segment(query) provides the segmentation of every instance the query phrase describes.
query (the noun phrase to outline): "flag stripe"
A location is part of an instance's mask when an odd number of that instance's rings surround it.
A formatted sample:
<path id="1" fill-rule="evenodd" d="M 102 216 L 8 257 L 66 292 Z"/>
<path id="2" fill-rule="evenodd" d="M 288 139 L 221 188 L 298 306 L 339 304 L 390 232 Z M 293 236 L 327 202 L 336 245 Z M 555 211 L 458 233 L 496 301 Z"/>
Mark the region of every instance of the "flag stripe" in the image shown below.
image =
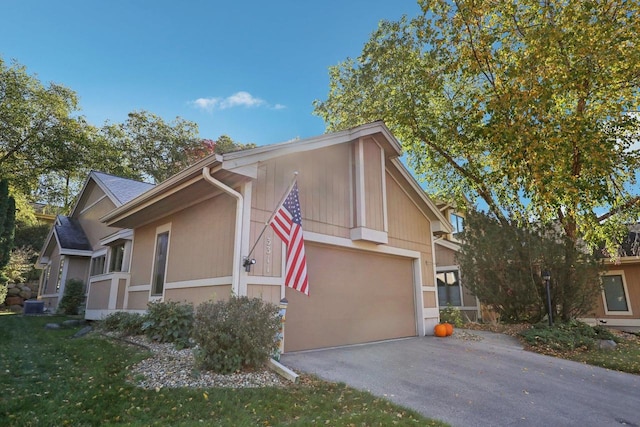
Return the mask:
<path id="1" fill-rule="evenodd" d="M 297 183 L 295 183 L 291 190 L 272 218 L 270 224 L 274 231 L 282 240 L 286 247 L 286 258 L 285 285 L 308 295 L 308 282 L 302 225 Z"/>

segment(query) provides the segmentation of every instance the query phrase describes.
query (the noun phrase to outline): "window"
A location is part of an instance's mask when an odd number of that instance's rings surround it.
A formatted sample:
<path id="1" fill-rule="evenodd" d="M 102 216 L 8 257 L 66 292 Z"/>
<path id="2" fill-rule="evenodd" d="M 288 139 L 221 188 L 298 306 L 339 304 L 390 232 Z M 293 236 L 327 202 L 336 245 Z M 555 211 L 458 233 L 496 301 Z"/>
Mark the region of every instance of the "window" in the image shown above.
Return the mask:
<path id="1" fill-rule="evenodd" d="M 162 295 L 164 286 L 168 249 L 169 232 L 168 231 L 157 234 L 157 238 L 154 262 L 152 285 L 152 295 Z"/>
<path id="2" fill-rule="evenodd" d="M 630 314 L 628 296 L 625 282 L 622 274 L 610 274 L 612 275 L 607 275 L 602 278 L 603 286 L 603 293 L 605 305 L 605 312 L 608 314 Z"/>
<path id="3" fill-rule="evenodd" d="M 102 255 L 92 258 L 91 264 L 90 275 L 93 276 L 100 275 L 105 273 L 106 255 Z"/>
<path id="4" fill-rule="evenodd" d="M 455 270 L 440 271 L 436 273 L 438 299 L 440 307 L 444 307 L 449 304 L 453 306 L 462 306 L 461 290 L 460 288 L 459 273 L 457 269 Z"/>
<path id="5" fill-rule="evenodd" d="M 454 235 L 460 233 L 465 230 L 464 229 L 464 218 L 458 215 L 452 213 L 451 215 L 450 213 L 450 221 L 453 228 L 453 233 Z"/>
<path id="6" fill-rule="evenodd" d="M 56 286 L 55 293 L 59 292 L 62 280 L 62 278 L 64 270 L 65 258 L 61 256 L 58 274 L 56 282 Z"/>
<path id="7" fill-rule="evenodd" d="M 49 291 L 48 290 L 49 280 L 51 268 L 51 264 L 47 264 L 47 265 L 43 272 L 42 279 L 42 293 L 46 295 Z"/>
<path id="8" fill-rule="evenodd" d="M 119 272 L 123 271 L 123 263 L 124 257 L 125 245 L 126 244 L 122 243 L 111 247 L 110 261 L 110 265 L 109 272 Z"/>

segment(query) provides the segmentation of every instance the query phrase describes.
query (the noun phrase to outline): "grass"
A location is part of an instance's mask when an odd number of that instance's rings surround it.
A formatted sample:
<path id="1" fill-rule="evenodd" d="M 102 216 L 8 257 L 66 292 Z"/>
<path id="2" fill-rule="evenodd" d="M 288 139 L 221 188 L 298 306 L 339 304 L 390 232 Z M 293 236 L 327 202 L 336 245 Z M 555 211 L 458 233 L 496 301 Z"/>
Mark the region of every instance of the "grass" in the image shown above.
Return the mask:
<path id="1" fill-rule="evenodd" d="M 281 425 L 294 426 L 324 425 L 337 426 L 445 426 L 446 424 L 424 418 L 419 414 L 367 393 L 352 389 L 343 384 L 328 383 L 312 377 L 302 377 L 301 383 L 285 388 L 242 389 L 162 389 L 156 392 L 138 388 L 127 381 L 128 367 L 150 355 L 131 346 L 124 346 L 93 334 L 80 338 L 71 338 L 79 328 L 44 330 L 45 323 L 61 322 L 66 317 L 25 317 L 18 315 L 0 316 L 0 338 L 3 348 L 0 355 L 0 416 L 3 425 L 22 426 L 164 425 L 271 426 Z"/>
<path id="2" fill-rule="evenodd" d="M 619 334 L 617 341 L 617 347 L 612 350 L 603 350 L 597 349 L 575 353 L 567 356 L 569 359 L 614 370 L 635 374 L 640 374 L 640 337 L 636 336 Z"/>

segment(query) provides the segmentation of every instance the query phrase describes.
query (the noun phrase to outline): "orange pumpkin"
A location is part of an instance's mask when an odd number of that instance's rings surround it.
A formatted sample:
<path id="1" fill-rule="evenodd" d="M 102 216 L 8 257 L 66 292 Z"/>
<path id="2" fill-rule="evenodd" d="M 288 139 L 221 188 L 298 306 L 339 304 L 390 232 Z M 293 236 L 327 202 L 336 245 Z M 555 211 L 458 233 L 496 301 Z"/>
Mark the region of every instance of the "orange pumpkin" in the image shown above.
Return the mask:
<path id="1" fill-rule="evenodd" d="M 444 323 L 444 324 L 446 328 L 446 334 L 447 336 L 451 336 L 453 333 L 454 328 L 452 327 L 454 326 L 449 323 Z"/>
<path id="2" fill-rule="evenodd" d="M 434 333 L 436 337 L 446 337 L 447 335 L 447 330 L 445 325 L 443 324 L 439 324 L 434 327 Z"/>

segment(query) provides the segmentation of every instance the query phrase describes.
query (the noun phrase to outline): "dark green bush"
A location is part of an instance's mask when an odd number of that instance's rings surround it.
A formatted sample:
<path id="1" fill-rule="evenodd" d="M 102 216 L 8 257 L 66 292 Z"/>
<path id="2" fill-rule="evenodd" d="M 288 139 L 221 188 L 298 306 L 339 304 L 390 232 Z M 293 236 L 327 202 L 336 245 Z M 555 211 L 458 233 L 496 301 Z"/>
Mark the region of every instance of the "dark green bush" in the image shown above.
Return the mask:
<path id="1" fill-rule="evenodd" d="M 79 308 L 84 299 L 84 282 L 77 279 L 71 279 L 66 282 L 63 297 L 58 306 L 58 312 L 67 315 L 77 315 L 79 312 Z"/>
<path id="2" fill-rule="evenodd" d="M 277 348 L 278 344 L 276 337 L 280 324 L 277 306 L 257 298 L 239 297 L 232 296 L 228 301 L 206 302 L 198 306 L 196 311 L 193 337 L 198 346 L 195 353 L 196 361 L 200 368 L 226 374 L 231 373 L 244 369 L 250 369 L 262 367 Z"/>
<path id="3" fill-rule="evenodd" d="M 595 347 L 597 340 L 604 339 L 614 339 L 614 335 L 605 328 L 597 326 L 592 327 L 582 322 L 576 321 L 569 321 L 571 322 L 557 324 L 552 327 L 545 325 L 537 325 L 520 333 L 528 344 L 535 347 L 544 347 L 551 350 L 562 351 L 569 351 L 582 348 L 587 349 L 591 349 Z"/>
<path id="4" fill-rule="evenodd" d="M 111 314 L 102 320 L 100 327 L 105 330 L 109 331 L 118 332 L 125 336 L 138 335 L 144 334 L 142 327 L 145 319 L 143 315 L 137 313 L 133 313 L 120 311 Z"/>
<path id="5" fill-rule="evenodd" d="M 172 301 L 167 302 L 157 302 L 148 304 L 148 310 L 144 320 L 142 328 L 146 336 L 154 341 L 174 343 L 179 348 L 189 347 L 189 340 L 194 318 L 193 307 L 191 304 Z"/>

